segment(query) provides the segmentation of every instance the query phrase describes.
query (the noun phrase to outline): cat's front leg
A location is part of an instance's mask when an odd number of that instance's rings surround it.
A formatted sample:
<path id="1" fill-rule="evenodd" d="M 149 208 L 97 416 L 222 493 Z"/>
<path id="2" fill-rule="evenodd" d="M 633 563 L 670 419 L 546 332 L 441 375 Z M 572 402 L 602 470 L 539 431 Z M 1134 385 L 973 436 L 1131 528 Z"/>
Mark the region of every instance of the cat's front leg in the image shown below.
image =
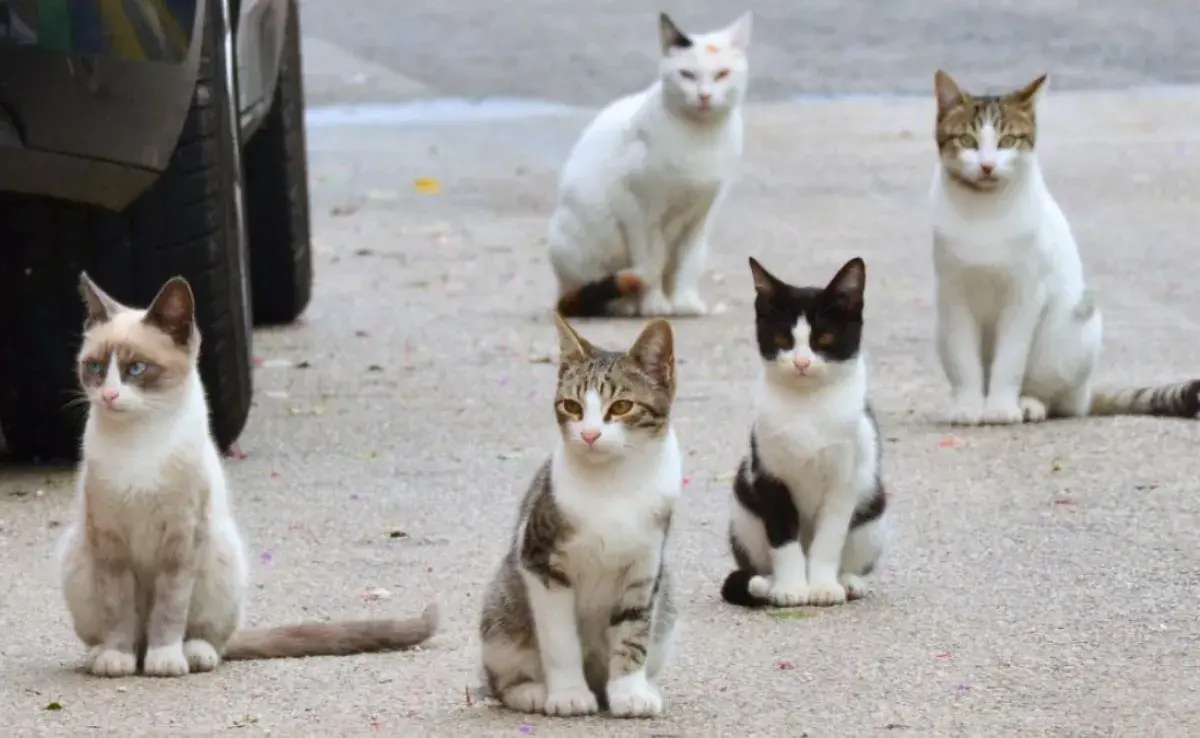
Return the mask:
<path id="1" fill-rule="evenodd" d="M 999 315 L 995 331 L 995 348 L 989 375 L 989 384 L 982 420 L 989 424 L 1011 424 L 1023 422 L 1026 414 L 1019 395 L 1024 378 L 1033 338 L 1042 309 L 1043 302 L 1038 295 L 1018 291 L 1004 307 Z"/>
<path id="2" fill-rule="evenodd" d="M 190 527 L 167 532 L 163 537 L 163 545 L 159 552 L 161 569 L 154 579 L 154 590 L 147 625 L 147 649 L 143 671 L 150 676 L 174 677 L 189 674 L 189 662 L 184 650 L 183 639 L 187 629 L 189 608 L 196 579 L 198 563 L 195 558 L 194 532 Z"/>
<path id="3" fill-rule="evenodd" d="M 644 286 L 638 300 L 638 312 L 644 316 L 662 316 L 671 314 L 672 307 L 664 289 L 664 276 L 668 259 L 667 249 L 660 223 L 651 223 L 639 199 L 631 196 L 623 201 L 624 215 L 621 219 L 621 230 L 625 237 L 631 267 L 643 282 Z"/>
<path id="4" fill-rule="evenodd" d="M 839 578 L 844 549 L 857 500 L 851 485 L 847 483 L 828 491 L 815 521 L 814 535 L 809 554 L 809 604 L 819 606 L 843 604 L 847 598 L 847 590 Z"/>
<path id="5" fill-rule="evenodd" d="M 138 625 L 136 579 L 127 559 L 98 558 L 94 569 L 95 595 L 97 600 L 94 605 L 100 608 L 102 621 L 107 631 L 101 643 L 91 649 L 88 656 L 87 669 L 97 676 L 116 677 L 131 676 L 137 672 L 137 647 Z"/>
<path id="6" fill-rule="evenodd" d="M 978 425 L 981 421 L 984 408 L 984 379 L 981 352 L 981 333 L 980 328 L 966 301 L 949 282 L 953 277 L 939 277 L 937 320 L 937 350 L 944 373 L 951 386 L 951 402 L 948 419 L 954 425 Z"/>
<path id="7" fill-rule="evenodd" d="M 598 711 L 598 701 L 588 686 L 583 669 L 583 658 L 576 611 L 576 593 L 569 580 L 559 570 L 547 568 L 545 572 L 522 567 L 522 575 L 533 619 L 545 680 L 545 714 L 555 716 L 571 716 L 592 714 Z"/>
<path id="8" fill-rule="evenodd" d="M 754 479 L 749 492 L 739 496 L 739 500 L 753 505 L 753 513 L 763 525 L 770 551 L 771 577 L 757 575 L 751 578 L 748 587 L 750 595 L 767 601 L 777 607 L 792 607 L 808 604 L 809 584 L 807 573 L 807 560 L 800 541 L 800 519 L 789 488 L 781 482 L 769 477 L 761 476 Z"/>
<path id="9" fill-rule="evenodd" d="M 699 316 L 708 313 L 708 307 L 700 296 L 698 286 L 706 267 L 709 247 L 708 240 L 708 226 L 709 214 L 712 210 L 713 199 L 709 199 L 698 207 L 698 212 L 684 230 L 677 242 L 675 268 L 671 281 L 670 295 L 675 315 L 684 316 Z"/>
<path id="10" fill-rule="evenodd" d="M 632 567 L 619 601 L 611 613 L 609 638 L 612 648 L 609 665 L 609 679 L 606 690 L 610 710 L 614 717 L 653 717 L 660 714 L 663 706 L 661 696 L 649 680 L 646 665 L 647 655 L 651 647 L 655 592 L 661 571 L 658 555 L 648 555 L 641 564 Z"/>

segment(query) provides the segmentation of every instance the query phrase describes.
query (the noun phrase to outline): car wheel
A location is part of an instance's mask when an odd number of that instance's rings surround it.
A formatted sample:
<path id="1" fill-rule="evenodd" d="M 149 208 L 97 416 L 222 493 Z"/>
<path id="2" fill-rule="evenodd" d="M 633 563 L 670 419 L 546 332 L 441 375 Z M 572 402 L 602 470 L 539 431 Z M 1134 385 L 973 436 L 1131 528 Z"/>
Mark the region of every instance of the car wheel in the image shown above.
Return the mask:
<path id="1" fill-rule="evenodd" d="M 270 112 L 244 149 L 247 214 L 252 282 L 253 319 L 257 325 L 290 323 L 300 316 L 310 301 L 313 280 L 304 107 L 301 61 L 301 40 L 298 5 L 293 1 L 288 4 L 288 16 L 278 78 Z"/>
<path id="2" fill-rule="evenodd" d="M 5 252 L 0 265 L 0 426 L 10 453 L 24 459 L 76 459 L 85 409 L 77 399 L 76 360 L 84 312 L 77 287 L 79 271 L 85 269 L 108 294 L 127 305 L 146 306 L 167 278 L 182 274 L 192 285 L 201 337 L 200 371 L 210 404 L 210 429 L 223 451 L 235 442 L 247 420 L 251 404 L 252 376 L 247 268 L 240 202 L 241 174 L 233 94 L 225 73 L 224 20 L 219 2 L 209 2 L 199 72 L 191 107 L 168 169 L 122 214 L 82 205 L 16 195 L 0 195 L 0 238 Z"/>

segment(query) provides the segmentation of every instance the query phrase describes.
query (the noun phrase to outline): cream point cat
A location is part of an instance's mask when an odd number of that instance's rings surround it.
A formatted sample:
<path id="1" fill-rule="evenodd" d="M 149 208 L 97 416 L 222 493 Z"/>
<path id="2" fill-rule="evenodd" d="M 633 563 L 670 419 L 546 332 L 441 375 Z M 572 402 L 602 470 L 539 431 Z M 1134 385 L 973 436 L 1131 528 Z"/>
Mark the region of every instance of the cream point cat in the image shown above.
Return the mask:
<path id="1" fill-rule="evenodd" d="M 748 11 L 725 29 L 699 34 L 685 35 L 664 12 L 659 19 L 661 50 L 658 80 L 642 91 L 616 100 L 601 111 L 583 132 L 572 149 L 560 175 L 557 204 L 548 228 L 549 258 L 558 282 L 558 312 L 568 316 L 629 315 L 702 315 L 708 310 L 697 289 L 706 266 L 709 232 L 715 212 L 733 182 L 743 151 L 742 103 L 747 89 L 752 16 Z"/>
<path id="2" fill-rule="evenodd" d="M 85 667 L 95 675 L 119 677 L 142 671 L 151 676 L 176 676 L 214 669 L 221 660 L 343 654 L 403 648 L 425 641 L 437 629 L 437 611 L 432 605 L 417 619 L 310 624 L 251 630 L 239 630 L 248 580 L 245 546 L 230 510 L 225 474 L 208 426 L 208 408 L 197 365 L 200 343 L 191 288 L 181 276 L 167 281 L 147 309 L 135 309 L 118 303 L 82 273 L 81 289 L 87 310 L 83 339 L 78 358 L 79 382 L 89 404 L 77 481 L 77 512 L 59 544 L 63 592 L 76 633 L 89 649 Z"/>

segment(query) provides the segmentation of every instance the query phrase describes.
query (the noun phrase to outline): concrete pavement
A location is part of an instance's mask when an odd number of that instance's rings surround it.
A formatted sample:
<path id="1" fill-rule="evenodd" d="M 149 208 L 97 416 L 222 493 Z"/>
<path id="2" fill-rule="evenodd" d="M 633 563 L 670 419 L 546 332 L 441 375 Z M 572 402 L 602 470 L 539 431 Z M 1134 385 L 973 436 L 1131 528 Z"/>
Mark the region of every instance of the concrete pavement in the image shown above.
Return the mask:
<path id="1" fill-rule="evenodd" d="M 229 664 L 214 673 L 177 680 L 100 680 L 75 672 L 83 657 L 58 594 L 52 549 L 70 505 L 69 472 L 4 470 L 0 485 L 0 722 L 11 735 L 264 735 L 827 736 L 1186 735 L 1200 722 L 1197 599 L 1200 589 L 1200 517 L 1194 458 L 1200 424 L 1152 419 L 1095 419 L 1030 427 L 954 431 L 937 425 L 945 388 L 933 354 L 929 240 L 922 209 L 933 160 L 929 98 L 757 105 L 749 109 L 745 174 L 718 219 L 705 294 L 720 312 L 705 319 L 675 321 L 681 366 L 677 424 L 690 475 L 672 545 L 686 621 L 675 660 L 664 673 L 665 717 L 653 722 L 551 719 L 510 714 L 475 699 L 480 591 L 506 544 L 519 496 L 555 437 L 551 407 L 555 335 L 547 312 L 554 288 L 540 245 L 558 167 L 587 114 L 520 120 L 398 126 L 314 125 L 309 132 L 318 280 L 313 305 L 297 326 L 256 334 L 256 408 L 240 445 L 248 458 L 227 462 L 236 508 L 255 561 L 250 623 L 415 613 L 431 598 L 442 604 L 443 630 L 419 653 Z M 886 440 L 885 466 L 898 514 L 898 538 L 866 601 L 789 620 L 721 604 L 717 588 L 730 565 L 725 539 L 728 480 L 746 442 L 755 365 L 747 255 L 788 279 L 823 281 L 848 257 L 861 254 L 868 263 L 867 324 L 875 403 Z M 1104 382 L 1163 382 L 1200 373 L 1200 303 L 1195 300 L 1200 93 L 1184 89 L 1152 94 L 1057 92 L 1050 88 L 1040 144 L 1049 181 L 1075 227 L 1107 324 Z M 613 347 L 633 339 L 640 322 L 581 323 L 584 336 Z"/>

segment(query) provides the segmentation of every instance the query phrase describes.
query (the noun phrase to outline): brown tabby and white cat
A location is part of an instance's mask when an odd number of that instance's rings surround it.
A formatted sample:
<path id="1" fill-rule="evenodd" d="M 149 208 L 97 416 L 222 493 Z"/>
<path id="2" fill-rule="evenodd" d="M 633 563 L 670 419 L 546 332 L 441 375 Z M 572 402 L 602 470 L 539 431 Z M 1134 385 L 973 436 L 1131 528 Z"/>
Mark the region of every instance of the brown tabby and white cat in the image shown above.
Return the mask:
<path id="1" fill-rule="evenodd" d="M 482 660 L 488 690 L 511 710 L 563 716 L 594 713 L 605 704 L 615 717 L 648 717 L 660 714 L 663 702 L 654 681 L 671 652 L 677 617 L 664 555 L 673 510 L 682 488 L 681 454 L 669 417 L 675 392 L 673 335 L 669 324 L 661 319 L 650 322 L 627 352 L 597 349 L 556 315 L 561 347 L 555 408 L 562 438 L 524 496 L 511 544 L 487 591 L 481 622 Z"/>
<path id="2" fill-rule="evenodd" d="M 81 286 L 87 314 L 78 367 L 80 384 L 89 402 L 78 481 L 78 514 L 59 544 L 63 590 L 77 635 L 90 648 L 85 666 L 94 674 L 115 677 L 135 674 L 140 666 L 146 675 L 173 676 L 214 669 L 221 660 L 343 654 L 408 648 L 429 638 L 437 628 L 437 611 L 431 604 L 419 618 L 302 625 L 239 631 L 248 578 L 244 543 L 231 514 L 220 456 L 209 433 L 207 400 L 197 368 L 200 344 L 191 289 L 181 276 L 168 281 L 145 311 L 118 304 L 82 273 Z"/>

